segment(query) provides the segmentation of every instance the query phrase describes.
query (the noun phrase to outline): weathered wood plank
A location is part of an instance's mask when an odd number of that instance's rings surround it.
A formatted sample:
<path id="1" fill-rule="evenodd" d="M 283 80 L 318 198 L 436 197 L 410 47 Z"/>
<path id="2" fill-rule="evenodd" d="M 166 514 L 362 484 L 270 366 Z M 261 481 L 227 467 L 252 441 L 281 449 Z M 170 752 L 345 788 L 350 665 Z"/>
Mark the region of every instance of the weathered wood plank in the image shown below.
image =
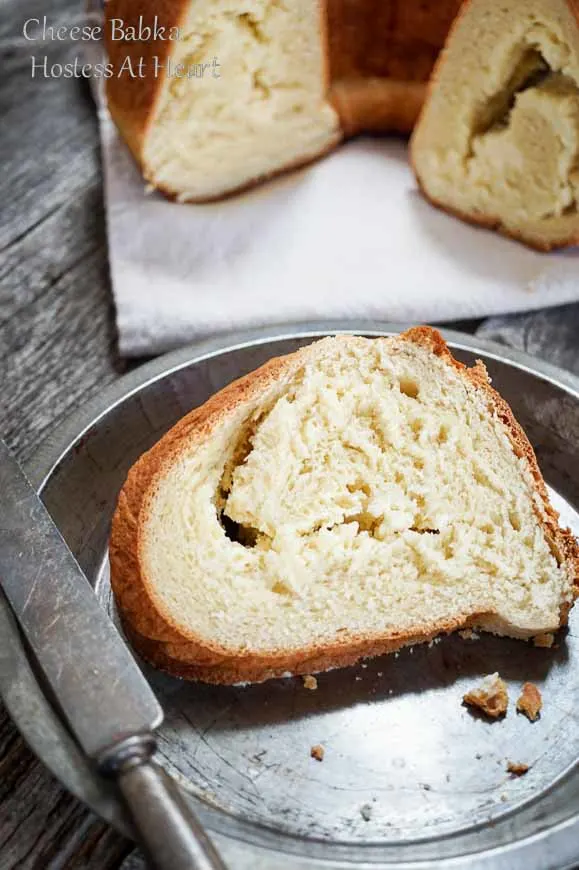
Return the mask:
<path id="1" fill-rule="evenodd" d="M 5 870 L 17 867 L 21 870 L 58 870 L 62 868 L 82 868 L 88 870 L 107 870 L 119 867 L 125 857 L 133 851 L 132 844 L 106 827 L 72 797 L 64 792 L 48 771 L 35 758 L 22 741 L 4 711 L 0 712 L 0 867 Z"/>
<path id="2" fill-rule="evenodd" d="M 30 455 L 53 425 L 81 402 L 125 369 L 116 356 L 112 321 L 96 122 L 86 83 L 75 80 L 31 80 L 30 54 L 47 54 L 53 62 L 70 56 L 77 49 L 65 44 L 25 45 L 20 33 L 24 18 L 48 14 L 51 20 L 70 20 L 79 14 L 80 5 L 66 0 L 53 0 L 49 10 L 41 0 L 1 0 L 0 45 L 3 74 L 0 78 L 0 166 L 0 202 L 0 433 L 23 460 Z M 0 870 L 63 870 L 69 868 L 108 870 L 118 868 L 134 847 L 98 820 L 62 788 L 23 743 L 4 710 L 0 711 Z"/>

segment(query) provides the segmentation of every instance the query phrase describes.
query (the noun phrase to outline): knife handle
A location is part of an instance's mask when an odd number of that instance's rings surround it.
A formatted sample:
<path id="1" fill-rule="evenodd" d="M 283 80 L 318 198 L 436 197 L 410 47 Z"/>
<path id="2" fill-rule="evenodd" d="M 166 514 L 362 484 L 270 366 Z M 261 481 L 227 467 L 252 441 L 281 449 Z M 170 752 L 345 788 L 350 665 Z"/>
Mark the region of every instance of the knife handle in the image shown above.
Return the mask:
<path id="1" fill-rule="evenodd" d="M 107 772 L 115 777 L 133 822 L 138 841 L 155 870 L 227 870 L 206 832 L 170 777 L 151 759 L 155 744 L 150 738 L 138 742 L 138 738 L 131 742 L 131 751 L 115 756 L 109 755 L 106 761 Z"/>

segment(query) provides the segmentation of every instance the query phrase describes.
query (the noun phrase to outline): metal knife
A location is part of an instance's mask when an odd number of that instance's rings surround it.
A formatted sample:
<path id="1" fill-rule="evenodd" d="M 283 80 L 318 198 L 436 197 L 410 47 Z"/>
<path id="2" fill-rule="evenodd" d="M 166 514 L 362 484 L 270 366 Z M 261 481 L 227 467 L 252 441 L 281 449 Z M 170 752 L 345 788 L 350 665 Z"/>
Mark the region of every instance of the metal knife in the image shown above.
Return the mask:
<path id="1" fill-rule="evenodd" d="M 163 710 L 121 638 L 99 604 L 93 590 L 42 503 L 4 443 L 0 439 L 0 585 L 73 734 L 100 772 L 115 779 L 130 813 L 141 845 L 157 870 L 226 870 L 213 845 L 173 782 L 152 759 L 156 748 L 154 732 L 163 720 Z"/>

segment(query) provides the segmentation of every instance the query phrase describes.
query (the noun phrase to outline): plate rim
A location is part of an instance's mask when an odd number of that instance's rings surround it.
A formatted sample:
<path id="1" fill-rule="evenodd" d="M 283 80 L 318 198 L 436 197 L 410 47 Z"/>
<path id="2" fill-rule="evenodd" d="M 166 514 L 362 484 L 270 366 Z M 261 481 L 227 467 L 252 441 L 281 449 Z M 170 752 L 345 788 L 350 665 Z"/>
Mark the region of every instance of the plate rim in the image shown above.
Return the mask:
<path id="1" fill-rule="evenodd" d="M 316 338 L 341 332 L 380 336 L 396 334 L 408 328 L 410 324 L 396 324 L 378 321 L 340 320 L 284 324 L 277 327 L 268 326 L 221 335 L 193 343 L 147 362 L 114 381 L 60 422 L 36 450 L 25 465 L 27 473 L 40 494 L 61 458 L 99 419 L 147 385 L 161 379 L 178 370 L 237 349 L 294 338 Z M 452 348 L 486 356 L 511 365 L 554 384 L 579 402 L 579 379 L 571 373 L 521 351 L 457 331 L 441 328 L 441 333 Z M 36 750 L 37 743 L 22 727 L 8 704 L 8 710 L 19 731 L 34 753 L 66 789 L 121 833 L 130 834 L 130 827 L 111 802 L 111 812 L 103 812 L 102 800 L 98 803 L 95 798 L 101 787 L 100 781 L 95 791 L 95 796 L 89 794 L 90 778 L 94 785 L 98 780 L 87 767 L 79 783 L 71 783 L 56 763 L 47 763 L 46 754 Z M 514 844 L 518 858 L 530 848 L 537 850 L 537 838 L 550 842 L 554 837 L 563 836 L 571 844 L 579 833 L 579 815 Z M 500 866 L 491 851 L 466 854 L 469 867 L 486 867 L 490 857 L 493 867 Z M 422 863 L 399 863 L 371 864 L 373 868 L 386 867 L 427 866 Z M 283 853 L 292 860 L 291 867 L 297 866 L 303 859 Z M 80 757 L 80 753 L 71 738 L 69 751 Z M 239 847 L 241 842 L 234 832 L 230 839 Z M 507 859 L 509 868 L 515 866 L 511 859 Z M 0 631 L 0 673 L 2 635 Z M 330 866 L 341 866 L 330 860 Z M 500 851 L 506 854 L 506 847 L 502 846 Z M 252 846 L 252 850 L 259 852 L 259 847 Z M 328 858 L 322 863 L 328 867 Z M 351 862 L 343 865 L 351 868 Z"/>

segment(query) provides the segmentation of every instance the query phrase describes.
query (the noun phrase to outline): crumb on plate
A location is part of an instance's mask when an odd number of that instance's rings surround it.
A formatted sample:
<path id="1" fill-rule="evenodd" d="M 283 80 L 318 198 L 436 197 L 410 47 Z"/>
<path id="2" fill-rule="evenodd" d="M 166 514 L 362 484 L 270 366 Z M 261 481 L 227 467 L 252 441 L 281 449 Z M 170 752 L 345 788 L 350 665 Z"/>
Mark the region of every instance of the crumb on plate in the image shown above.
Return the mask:
<path id="1" fill-rule="evenodd" d="M 539 717 L 542 706 L 542 697 L 537 685 L 526 681 L 523 686 L 521 694 L 517 701 L 516 708 L 518 712 L 522 713 L 532 722 L 536 721 Z"/>
<path id="2" fill-rule="evenodd" d="M 303 683 L 305 688 L 312 691 L 316 690 L 318 687 L 318 685 L 316 677 L 312 675 L 304 675 L 303 678 Z"/>
<path id="3" fill-rule="evenodd" d="M 480 686 L 466 693 L 463 697 L 463 702 L 468 706 L 476 708 L 490 718 L 495 719 L 502 717 L 506 714 L 508 706 L 508 701 L 507 686 L 498 673 L 495 673 L 486 677 Z"/>
<path id="4" fill-rule="evenodd" d="M 553 647 L 555 638 L 553 633 L 545 633 L 537 635 L 533 638 L 533 643 L 535 647 L 544 648 L 549 648 Z"/>
<path id="5" fill-rule="evenodd" d="M 529 765 L 522 763 L 518 763 L 509 761 L 507 764 L 507 771 L 512 774 L 516 776 L 521 776 L 527 773 L 529 769 Z"/>
<path id="6" fill-rule="evenodd" d="M 325 753 L 325 750 L 323 746 L 318 744 L 311 747 L 310 753 L 311 757 L 318 761 L 323 761 Z"/>

